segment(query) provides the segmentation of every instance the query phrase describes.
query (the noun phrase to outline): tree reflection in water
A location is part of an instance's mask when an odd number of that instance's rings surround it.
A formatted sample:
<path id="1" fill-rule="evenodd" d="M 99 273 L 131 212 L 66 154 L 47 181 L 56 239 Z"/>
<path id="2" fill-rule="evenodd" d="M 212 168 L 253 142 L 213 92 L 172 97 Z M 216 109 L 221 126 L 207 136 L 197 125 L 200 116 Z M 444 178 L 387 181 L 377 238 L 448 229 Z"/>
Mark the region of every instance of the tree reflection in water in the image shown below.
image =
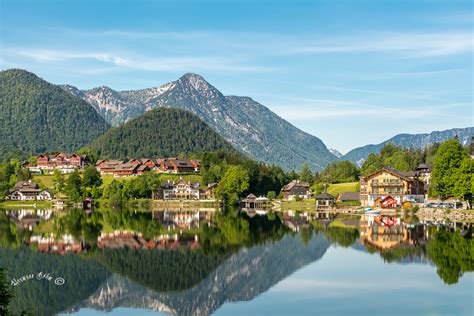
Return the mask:
<path id="1" fill-rule="evenodd" d="M 263 216 L 250 216 L 234 208 L 227 208 L 214 214 L 210 220 L 207 216 L 195 216 L 189 209 L 177 223 L 166 222 L 154 213 L 123 209 L 97 209 L 90 215 L 79 209 L 71 209 L 46 220 L 26 220 L 0 210 L 0 267 L 7 267 L 8 279 L 41 271 L 53 272 L 67 279 L 67 286 L 59 287 L 47 282 L 32 281 L 14 288 L 15 297 L 12 306 L 33 311 L 35 315 L 46 315 L 69 309 L 92 295 L 112 274 L 123 276 L 147 289 L 154 291 L 159 298 L 179 310 L 190 312 L 198 305 L 204 304 L 203 308 L 211 312 L 240 289 L 247 289 L 248 293 L 240 297 L 248 299 L 266 290 L 289 274 L 322 256 L 331 243 L 344 247 L 360 249 L 358 239 L 369 253 L 377 252 L 386 262 L 409 262 L 419 260 L 429 260 L 437 266 L 439 276 L 447 284 L 456 283 L 465 272 L 474 270 L 472 254 L 472 230 L 463 236 L 458 232 L 453 233 L 443 229 L 434 229 L 425 225 L 400 223 L 400 228 L 385 231 L 380 228 L 372 229 L 369 236 L 367 223 L 361 221 L 359 227 L 340 225 L 322 225 L 299 214 L 293 220 L 285 214 L 271 212 Z M 62 236 L 70 235 L 84 246 L 82 253 L 60 256 L 38 252 L 29 239 L 36 234 L 53 235 L 55 240 L 60 241 Z M 138 249 L 117 247 L 117 243 L 98 243 L 102 235 L 107 234 L 112 238 L 131 235 L 126 232 L 137 232 L 141 238 Z M 209 294 L 214 287 L 225 287 L 216 302 L 208 305 Z M 215 274 L 239 277 L 226 285 L 214 282 L 224 282 L 220 279 L 212 279 Z M 186 222 L 187 216 L 206 220 L 192 227 L 179 226 Z M 179 307 L 184 297 L 188 297 L 194 304 Z M 263 270 L 250 266 L 264 262 L 266 266 Z M 248 274 L 252 275 L 253 288 L 248 287 Z M 173 241 L 156 236 L 173 236 L 179 238 Z"/>

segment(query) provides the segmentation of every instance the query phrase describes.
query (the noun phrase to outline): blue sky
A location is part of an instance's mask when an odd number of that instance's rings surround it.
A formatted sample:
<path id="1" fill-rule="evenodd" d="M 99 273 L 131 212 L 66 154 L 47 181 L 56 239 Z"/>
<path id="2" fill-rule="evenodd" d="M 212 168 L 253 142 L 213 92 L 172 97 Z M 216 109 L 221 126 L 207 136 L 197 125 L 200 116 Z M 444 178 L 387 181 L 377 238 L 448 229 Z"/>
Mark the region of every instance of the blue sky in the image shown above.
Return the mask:
<path id="1" fill-rule="evenodd" d="M 186 72 L 199 73 L 225 94 L 250 96 L 305 131 L 321 138 L 327 146 L 344 152 L 362 145 L 381 142 L 398 133 L 418 133 L 473 125 L 473 8 L 470 1 L 165 1 L 16 1 L 1 0 L 0 68 L 25 68 L 54 83 L 68 83 L 84 89 L 105 85 L 117 90 L 135 89 L 157 86 L 176 79 Z"/>

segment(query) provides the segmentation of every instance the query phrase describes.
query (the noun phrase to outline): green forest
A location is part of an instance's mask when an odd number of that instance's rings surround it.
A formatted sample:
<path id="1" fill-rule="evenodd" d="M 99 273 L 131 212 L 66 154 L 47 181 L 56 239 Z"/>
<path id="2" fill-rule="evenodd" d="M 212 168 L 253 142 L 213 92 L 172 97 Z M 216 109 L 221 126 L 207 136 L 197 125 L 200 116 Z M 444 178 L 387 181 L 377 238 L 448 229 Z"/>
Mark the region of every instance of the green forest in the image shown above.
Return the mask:
<path id="1" fill-rule="evenodd" d="M 32 154 L 39 154 L 48 151 L 63 151 L 72 152 L 87 144 L 106 131 L 109 127 L 108 123 L 88 104 L 80 98 L 71 95 L 55 85 L 49 83 L 29 72 L 17 69 L 11 69 L 0 72 L 0 148 L 2 148 L 0 155 L 0 161 L 12 158 L 25 158 Z"/>
<path id="2" fill-rule="evenodd" d="M 139 157 L 146 157 L 154 159 L 161 157 L 187 157 L 192 154 L 202 153 L 208 151 L 222 150 L 231 152 L 236 150 L 231 145 L 195 115 L 188 111 L 179 109 L 157 108 L 147 112 L 141 116 L 130 121 L 119 127 L 113 128 L 99 137 L 90 144 L 90 148 L 101 158 L 125 159 Z"/>

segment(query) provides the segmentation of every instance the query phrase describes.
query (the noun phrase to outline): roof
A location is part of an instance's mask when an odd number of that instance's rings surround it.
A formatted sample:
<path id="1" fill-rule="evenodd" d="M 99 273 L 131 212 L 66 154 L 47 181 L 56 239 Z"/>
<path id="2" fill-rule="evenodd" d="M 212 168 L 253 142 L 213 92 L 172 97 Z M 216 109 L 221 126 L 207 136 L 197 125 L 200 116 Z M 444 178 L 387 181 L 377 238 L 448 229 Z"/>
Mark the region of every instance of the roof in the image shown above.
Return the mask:
<path id="1" fill-rule="evenodd" d="M 431 171 L 433 169 L 433 165 L 432 164 L 422 163 L 420 164 L 416 167 L 416 170 L 426 170 L 424 169 Z"/>
<path id="2" fill-rule="evenodd" d="M 281 191 L 289 191 L 294 188 L 297 187 L 309 188 L 310 187 L 309 183 L 303 182 L 298 181 L 300 180 L 292 180 L 291 182 L 282 187 Z"/>
<path id="3" fill-rule="evenodd" d="M 124 164 L 120 164 L 116 166 L 115 171 L 132 171 L 139 167 L 138 166 L 137 164 L 126 163 Z"/>
<path id="4" fill-rule="evenodd" d="M 194 168 L 194 165 L 190 162 L 192 161 L 186 160 L 174 160 L 173 163 L 179 168 L 185 167 Z"/>
<path id="5" fill-rule="evenodd" d="M 206 187 L 209 189 L 217 187 L 218 184 L 215 182 L 210 184 Z"/>
<path id="6" fill-rule="evenodd" d="M 38 187 L 38 186 L 35 182 L 29 181 L 19 181 L 21 182 L 16 182 L 14 186 L 14 189 L 18 190 L 19 189 L 37 189 Z"/>
<path id="7" fill-rule="evenodd" d="M 409 181 L 411 180 L 410 177 L 412 177 L 416 174 L 415 173 L 411 171 L 409 172 L 403 172 L 387 166 L 381 168 L 376 171 L 362 177 L 361 178 L 365 180 L 382 171 L 385 171 L 390 173 L 394 175 Z"/>
<path id="8" fill-rule="evenodd" d="M 147 169 L 149 169 L 149 167 L 148 166 L 143 164 L 144 165 L 138 165 L 140 166 L 136 169 L 139 171 L 143 171 Z"/>
<path id="9" fill-rule="evenodd" d="M 332 195 L 326 192 L 324 192 L 315 196 L 315 199 L 334 199 L 336 198 Z"/>
<path id="10" fill-rule="evenodd" d="M 360 199 L 360 196 L 359 192 L 341 192 L 338 197 L 338 200 L 347 201 L 355 201 Z"/>

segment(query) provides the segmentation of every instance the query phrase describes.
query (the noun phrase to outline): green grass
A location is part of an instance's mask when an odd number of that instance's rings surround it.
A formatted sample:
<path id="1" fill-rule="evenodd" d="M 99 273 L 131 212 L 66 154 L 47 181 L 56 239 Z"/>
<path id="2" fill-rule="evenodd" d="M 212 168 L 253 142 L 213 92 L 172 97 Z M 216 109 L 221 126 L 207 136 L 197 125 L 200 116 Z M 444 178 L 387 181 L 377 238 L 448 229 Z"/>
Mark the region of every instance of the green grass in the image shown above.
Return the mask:
<path id="1" fill-rule="evenodd" d="M 350 227 L 348 226 L 339 220 L 337 219 L 333 221 L 329 224 L 329 227 L 334 227 L 346 228 Z"/>
<path id="2" fill-rule="evenodd" d="M 185 174 L 160 174 L 161 181 L 168 181 L 166 180 L 175 181 L 179 180 L 181 176 L 185 181 L 198 182 L 202 182 L 202 176 L 199 174 L 189 174 L 183 173 Z M 51 189 L 53 185 L 53 175 L 33 175 L 33 181 L 37 183 L 41 187 L 43 187 Z M 127 177 L 115 178 L 112 174 L 101 175 L 101 177 L 103 182 L 102 187 L 103 187 L 111 183 L 114 179 L 120 181 L 129 181 L 135 177 Z M 65 174 L 65 180 L 70 174 Z"/>
<path id="3" fill-rule="evenodd" d="M 199 174 L 166 174 L 166 173 L 160 175 L 160 179 L 163 181 L 167 181 L 168 180 L 172 181 L 176 181 L 180 179 L 181 176 L 185 181 L 198 182 L 202 182 L 202 176 Z"/>
<path id="4" fill-rule="evenodd" d="M 7 208 L 20 208 L 31 207 L 33 208 L 36 204 L 36 208 L 49 208 L 53 205 L 52 201 L 3 201 L 5 202 L 0 202 L 0 207 Z"/>
<path id="5" fill-rule="evenodd" d="M 101 175 L 102 181 L 102 187 L 104 187 L 109 184 L 114 180 L 123 181 L 129 181 L 135 177 L 125 177 L 115 178 L 114 175 L 110 174 L 104 174 L 106 175 Z"/>
<path id="6" fill-rule="evenodd" d="M 303 200 L 298 202 L 298 201 L 291 200 L 291 201 L 286 200 L 282 200 L 281 207 L 282 211 L 286 210 L 305 211 L 314 211 L 315 209 L 315 200 L 313 199 L 305 199 Z"/>
<path id="7" fill-rule="evenodd" d="M 49 175 L 33 175 L 33 181 L 37 183 L 40 187 L 51 188 L 52 188 L 53 184 L 53 175 L 51 174 L 47 174 Z M 64 174 L 65 181 L 69 176 L 69 174 Z"/>
<path id="8" fill-rule="evenodd" d="M 344 192 L 354 192 L 358 191 L 358 182 L 352 182 L 348 183 L 344 183 L 330 184 L 327 190 L 328 193 L 332 195 L 337 197 L 338 194 Z"/>
<path id="9" fill-rule="evenodd" d="M 202 182 L 202 176 L 199 174 L 160 174 L 160 178 L 162 182 L 169 180 L 172 181 L 176 181 L 180 179 L 181 176 L 185 181 L 198 182 Z M 108 175 L 101 175 L 103 183 L 102 185 L 103 187 L 111 183 L 114 179 L 120 181 L 129 181 L 136 177 L 124 177 L 116 178 L 112 175 L 110 174 L 106 174 Z"/>

